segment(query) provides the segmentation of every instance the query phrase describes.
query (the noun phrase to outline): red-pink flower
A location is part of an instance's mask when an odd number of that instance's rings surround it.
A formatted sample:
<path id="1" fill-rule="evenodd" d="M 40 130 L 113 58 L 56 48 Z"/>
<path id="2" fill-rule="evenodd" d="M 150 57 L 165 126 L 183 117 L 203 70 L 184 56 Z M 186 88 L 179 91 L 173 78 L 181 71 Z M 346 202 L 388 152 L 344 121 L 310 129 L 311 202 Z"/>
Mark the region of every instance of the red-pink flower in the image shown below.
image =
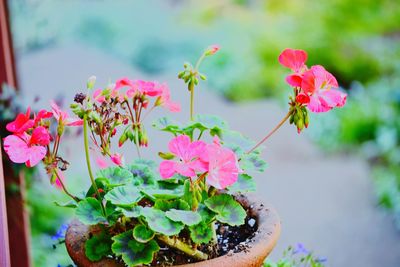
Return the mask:
<path id="1" fill-rule="evenodd" d="M 37 125 L 41 122 L 42 119 L 47 119 L 52 117 L 53 115 L 53 113 L 43 109 L 41 110 L 40 110 L 34 118 L 34 124 Z"/>
<path id="2" fill-rule="evenodd" d="M 22 134 L 27 130 L 33 127 L 34 125 L 35 124 L 33 119 L 30 119 L 30 112 L 31 110 L 29 106 L 25 114 L 19 113 L 15 120 L 11 122 L 6 125 L 6 129 L 10 132 L 14 133 L 15 134 Z"/>
<path id="3" fill-rule="evenodd" d="M 304 72 L 302 79 L 301 87 L 303 92 L 310 96 L 309 102 L 307 104 L 308 109 L 313 112 L 325 112 L 330 110 L 335 107 L 341 107 L 345 104 L 346 100 L 347 94 L 333 88 L 338 88 L 338 84 L 337 81 L 333 75 L 327 71 L 320 65 L 315 65 L 317 66 L 312 66 L 310 70 Z"/>
<path id="4" fill-rule="evenodd" d="M 206 181 L 208 184 L 213 186 L 218 189 L 223 189 L 233 184 L 237 181 L 239 173 L 243 172 L 239 167 L 237 158 L 235 154 L 231 149 L 225 148 L 220 145 L 218 137 L 217 136 L 214 140 L 213 144 L 208 144 L 202 156 L 202 160 L 208 163 L 208 175 Z"/>
<path id="5" fill-rule="evenodd" d="M 64 184 L 65 178 L 65 176 L 64 176 L 62 171 L 58 169 L 54 170 L 57 172 L 58 176 L 56 179 L 55 184 L 55 185 L 58 189 L 63 190 L 63 188 L 61 183 L 62 181 Z M 60 180 L 61 178 L 61 182 L 60 182 L 59 178 Z"/>
<path id="6" fill-rule="evenodd" d="M 181 109 L 180 105 L 177 103 L 171 101 L 170 96 L 170 91 L 167 85 L 165 84 L 161 84 L 159 88 L 161 89 L 161 94 L 156 101 L 156 106 L 160 105 L 168 109 L 172 112 L 179 112 Z"/>
<path id="7" fill-rule="evenodd" d="M 159 84 L 156 82 L 140 80 L 136 80 L 135 82 L 134 80 L 134 85 L 140 93 L 141 93 L 148 96 L 153 97 L 161 95 L 162 91 Z"/>
<path id="8" fill-rule="evenodd" d="M 159 170 L 162 178 L 166 179 L 171 177 L 177 173 L 187 177 L 195 177 L 197 172 L 203 172 L 207 170 L 207 164 L 200 159 L 200 157 L 204 151 L 206 144 L 202 141 L 196 141 L 192 142 L 188 136 L 184 135 L 181 135 L 174 138 L 169 142 L 168 146 L 171 153 L 178 157 L 179 161 L 167 160 L 160 163 Z"/>
<path id="9" fill-rule="evenodd" d="M 115 153 L 111 155 L 110 158 L 113 163 L 119 166 L 123 166 L 123 156 L 119 153 Z"/>
<path id="10" fill-rule="evenodd" d="M 62 111 L 58 105 L 53 101 L 52 100 L 51 105 L 53 115 L 57 121 L 61 124 L 69 126 L 79 126 L 83 125 L 83 120 L 79 119 L 74 119 L 69 116 L 67 112 Z"/>
<path id="11" fill-rule="evenodd" d="M 39 163 L 45 156 L 47 151 L 46 147 L 50 141 L 50 136 L 47 130 L 44 127 L 40 126 L 33 130 L 31 137 L 27 134 L 18 135 L 11 135 L 7 136 L 4 140 L 4 149 L 8 155 L 11 160 L 16 163 L 25 163 L 27 167 L 32 167 Z"/>
<path id="12" fill-rule="evenodd" d="M 280 55 L 278 59 L 281 65 L 291 69 L 294 73 L 287 76 L 286 80 L 288 84 L 294 87 L 300 87 L 301 85 L 302 78 L 302 74 L 306 69 L 307 71 L 307 65 L 306 67 L 305 63 L 307 59 L 307 54 L 305 51 L 301 50 L 289 49 L 285 49 Z"/>

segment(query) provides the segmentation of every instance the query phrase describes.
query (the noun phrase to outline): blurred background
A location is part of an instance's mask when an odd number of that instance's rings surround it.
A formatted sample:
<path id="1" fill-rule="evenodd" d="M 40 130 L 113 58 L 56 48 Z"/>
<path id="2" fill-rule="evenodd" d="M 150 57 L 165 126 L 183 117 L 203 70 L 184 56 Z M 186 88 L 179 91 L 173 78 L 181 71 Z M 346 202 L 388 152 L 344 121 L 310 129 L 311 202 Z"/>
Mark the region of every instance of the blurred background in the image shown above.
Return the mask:
<path id="1" fill-rule="evenodd" d="M 319 1 L 295 0 L 212 0 L 194 1 L 172 0 L 122 1 L 102 0 L 8 0 L 20 95 L 16 100 L 21 106 L 46 107 L 51 98 L 67 107 L 76 92 L 83 89 L 89 76 L 97 75 L 97 86 L 105 86 L 108 82 L 124 76 L 169 82 L 173 97 L 185 107 L 177 119 L 184 120 L 188 118 L 188 95 L 184 84 L 175 77 L 185 61 L 194 61 L 206 46 L 216 43 L 222 47 L 217 55 L 203 64 L 202 70 L 209 78 L 196 95 L 196 112 L 213 113 L 223 116 L 233 128 L 254 139 L 259 139 L 284 116 L 289 88 L 283 81 L 288 72 L 278 64 L 277 57 L 287 47 L 307 50 L 309 56 L 308 65 L 320 64 L 335 75 L 341 87 L 348 92 L 348 103 L 344 108 L 312 116 L 309 129 L 298 135 L 294 127 L 286 125 L 266 144 L 265 155 L 269 167 L 265 173 L 257 176 L 258 194 L 276 208 L 282 219 L 282 236 L 271 258 L 277 259 L 288 245 L 300 242 L 317 254 L 328 258 L 327 266 L 400 266 L 400 11 L 400 2 L 395 0 L 341 0 Z M 54 247 L 55 241 L 52 237 L 63 223 L 67 223 L 71 216 L 69 210 L 57 207 L 53 202 L 66 200 L 58 190 L 50 186 L 47 177 L 39 171 L 27 174 L 28 197 L 27 206 L 31 220 L 31 246 L 34 266 L 68 266 L 71 262 L 62 244 Z M 71 133 L 64 143 L 65 151 L 72 163 L 67 182 L 72 191 L 79 192 L 87 179 L 81 156 L 73 151 L 82 145 L 77 133 Z M 152 157 L 166 146 L 167 134 L 152 132 L 152 142 L 146 155 Z"/>

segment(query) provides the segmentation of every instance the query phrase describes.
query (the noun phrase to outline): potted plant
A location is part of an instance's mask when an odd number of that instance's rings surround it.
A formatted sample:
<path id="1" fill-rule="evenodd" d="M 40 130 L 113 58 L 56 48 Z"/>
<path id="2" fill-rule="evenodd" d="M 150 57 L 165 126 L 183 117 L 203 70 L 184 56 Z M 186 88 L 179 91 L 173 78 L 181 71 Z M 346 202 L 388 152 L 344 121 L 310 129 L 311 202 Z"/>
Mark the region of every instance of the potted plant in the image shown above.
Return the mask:
<path id="1" fill-rule="evenodd" d="M 166 150 L 158 153 L 161 161 L 158 165 L 154 160 L 142 158 L 140 152 L 149 142 L 145 128 L 145 119 L 154 108 L 163 107 L 172 112 L 180 111 L 180 106 L 172 101 L 167 84 L 123 78 L 103 89 L 94 90 L 95 76 L 88 79 L 86 93 L 77 93 L 71 108 L 77 118 L 73 118 L 52 102 L 50 111 L 44 109 L 31 116 L 29 109 L 6 126 L 12 134 L 4 138 L 4 149 L 12 161 L 32 167 L 42 161 L 52 184 L 57 183 L 72 200 L 62 206 L 75 209 L 76 219 L 70 223 L 66 236 L 66 246 L 71 257 L 78 266 L 157 266 L 185 265 L 194 266 L 260 266 L 273 248 L 279 236 L 280 224 L 277 214 L 270 206 L 261 203 L 248 193 L 255 190 L 256 186 L 251 176 L 252 171 L 264 171 L 265 163 L 260 156 L 260 146 L 287 120 L 296 125 L 299 133 L 309 124 L 308 111 L 323 112 L 345 105 L 346 94 L 335 89 L 338 85 L 333 75 L 320 66 L 306 67 L 307 54 L 301 50 L 285 49 L 279 57 L 279 62 L 294 72 L 285 78 L 294 91 L 290 97 L 288 113 L 273 130 L 257 143 L 230 129 L 222 119 L 212 115 L 194 115 L 194 91 L 200 80 L 206 80 L 205 75 L 199 72 L 200 62 L 218 52 L 219 46 L 209 46 L 194 66 L 188 63 L 184 63 L 184 70 L 177 76 L 187 84 L 190 95 L 190 121 L 182 125 L 164 116 L 152 124 L 155 129 L 172 134 Z M 62 175 L 70 163 L 60 155 L 60 144 L 66 127 L 83 127 L 83 147 L 91 186 L 82 194 L 74 194 L 68 190 Z M 136 146 L 137 158 L 130 164 L 124 164 L 124 157 L 116 150 L 114 140 L 118 141 L 118 148 L 130 141 Z M 97 154 L 96 161 L 101 168 L 96 174 L 93 170 L 91 158 Z M 108 168 L 107 159 L 115 165 Z"/>

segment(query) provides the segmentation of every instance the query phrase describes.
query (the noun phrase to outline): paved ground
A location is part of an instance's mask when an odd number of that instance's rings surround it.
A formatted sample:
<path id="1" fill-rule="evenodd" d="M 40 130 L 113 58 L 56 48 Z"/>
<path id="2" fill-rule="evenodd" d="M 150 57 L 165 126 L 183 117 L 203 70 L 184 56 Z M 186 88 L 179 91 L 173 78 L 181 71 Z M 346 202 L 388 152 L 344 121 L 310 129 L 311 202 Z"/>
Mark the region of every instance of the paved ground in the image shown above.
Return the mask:
<path id="1" fill-rule="evenodd" d="M 258 191 L 264 200 L 273 204 L 279 212 L 282 222 L 282 235 L 272 257 L 277 258 L 286 246 L 300 242 L 328 258 L 328 266 L 393 267 L 400 266 L 400 233 L 396 231 L 390 217 L 375 207 L 368 165 L 356 157 L 340 155 L 326 155 L 303 135 L 298 135 L 293 127 L 285 126 L 266 144 L 265 156 L 270 166 L 264 175 L 257 175 Z M 109 80 L 124 76 L 135 78 L 144 77 L 129 66 L 119 62 L 110 56 L 76 45 L 65 47 L 48 49 L 30 54 L 22 55 L 18 58 L 18 67 L 21 88 L 26 92 L 27 96 L 41 95 L 42 100 L 53 98 L 61 92 L 70 99 L 76 90 L 84 87 L 87 78 L 94 73 L 98 78 L 99 85 L 103 85 Z M 225 117 L 232 127 L 255 139 L 259 138 L 284 116 L 284 111 L 273 101 L 259 101 L 245 104 L 235 105 L 227 102 L 208 91 L 200 89 L 196 97 L 196 111 L 202 113 L 213 113 Z M 188 95 L 181 81 L 175 80 L 175 73 L 168 76 L 154 78 L 163 81 L 168 81 L 174 98 L 183 103 L 183 110 L 187 110 Z M 162 138 L 157 137 L 145 154 L 149 155 L 166 147 L 167 134 L 163 134 Z M 80 165 L 84 158 L 82 154 L 75 154 L 72 161 Z M 70 174 L 84 176 L 83 168 L 75 167 Z M 76 140 L 69 148 L 73 153 L 73 148 L 80 146 L 82 140 Z M 178 116 L 182 120 L 188 117 L 188 112 L 184 112 Z M 129 152 L 134 153 L 133 146 Z"/>

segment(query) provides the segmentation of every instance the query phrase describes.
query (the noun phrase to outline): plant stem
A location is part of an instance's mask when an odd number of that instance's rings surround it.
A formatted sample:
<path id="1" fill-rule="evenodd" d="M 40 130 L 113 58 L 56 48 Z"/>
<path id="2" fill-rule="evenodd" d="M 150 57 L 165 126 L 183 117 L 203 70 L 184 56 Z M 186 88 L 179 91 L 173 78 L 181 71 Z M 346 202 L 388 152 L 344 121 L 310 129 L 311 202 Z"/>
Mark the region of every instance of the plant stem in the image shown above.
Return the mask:
<path id="1" fill-rule="evenodd" d="M 276 126 L 259 142 L 251 149 L 247 152 L 245 153 L 248 154 L 249 154 L 259 147 L 262 144 L 271 136 L 285 123 L 287 119 L 289 119 L 292 114 L 292 111 L 289 111 L 283 119 L 279 122 L 277 126 Z"/>
<path id="2" fill-rule="evenodd" d="M 189 245 L 183 242 L 177 238 L 171 238 L 167 236 L 159 235 L 161 236 L 157 236 L 158 240 L 165 243 L 165 244 L 182 252 L 188 255 L 189 256 L 194 258 L 198 260 L 206 260 L 209 258 L 208 254 L 204 253 L 203 252 L 193 248 Z"/>
<path id="3" fill-rule="evenodd" d="M 140 150 L 139 137 L 139 132 L 138 127 L 140 126 L 135 126 L 135 142 L 134 142 L 136 147 L 137 153 L 139 158 L 141 158 Z"/>
<path id="4" fill-rule="evenodd" d="M 85 153 L 87 166 L 90 179 L 93 187 L 96 193 L 97 198 L 100 200 L 100 196 L 99 191 L 94 178 L 91 167 L 89 151 L 88 134 L 88 130 L 87 115 L 85 115 L 83 119 L 83 127 L 84 143 Z M 100 201 L 101 206 L 104 213 L 105 216 L 105 210 L 102 202 Z"/>
<path id="5" fill-rule="evenodd" d="M 194 107 L 194 82 L 190 81 L 192 82 L 189 82 L 188 88 L 190 92 L 190 120 L 193 121 Z"/>
<path id="6" fill-rule="evenodd" d="M 79 202 L 79 199 L 75 196 L 70 193 L 65 186 L 57 171 L 58 170 L 54 170 L 55 175 L 56 175 L 58 180 L 62 187 L 64 192 L 75 201 L 78 202 Z"/>
<path id="7" fill-rule="evenodd" d="M 215 222 L 214 221 L 211 223 L 212 231 L 212 244 L 216 245 L 218 242 L 217 238 L 217 234 L 216 232 L 217 230 L 215 226 Z"/>

